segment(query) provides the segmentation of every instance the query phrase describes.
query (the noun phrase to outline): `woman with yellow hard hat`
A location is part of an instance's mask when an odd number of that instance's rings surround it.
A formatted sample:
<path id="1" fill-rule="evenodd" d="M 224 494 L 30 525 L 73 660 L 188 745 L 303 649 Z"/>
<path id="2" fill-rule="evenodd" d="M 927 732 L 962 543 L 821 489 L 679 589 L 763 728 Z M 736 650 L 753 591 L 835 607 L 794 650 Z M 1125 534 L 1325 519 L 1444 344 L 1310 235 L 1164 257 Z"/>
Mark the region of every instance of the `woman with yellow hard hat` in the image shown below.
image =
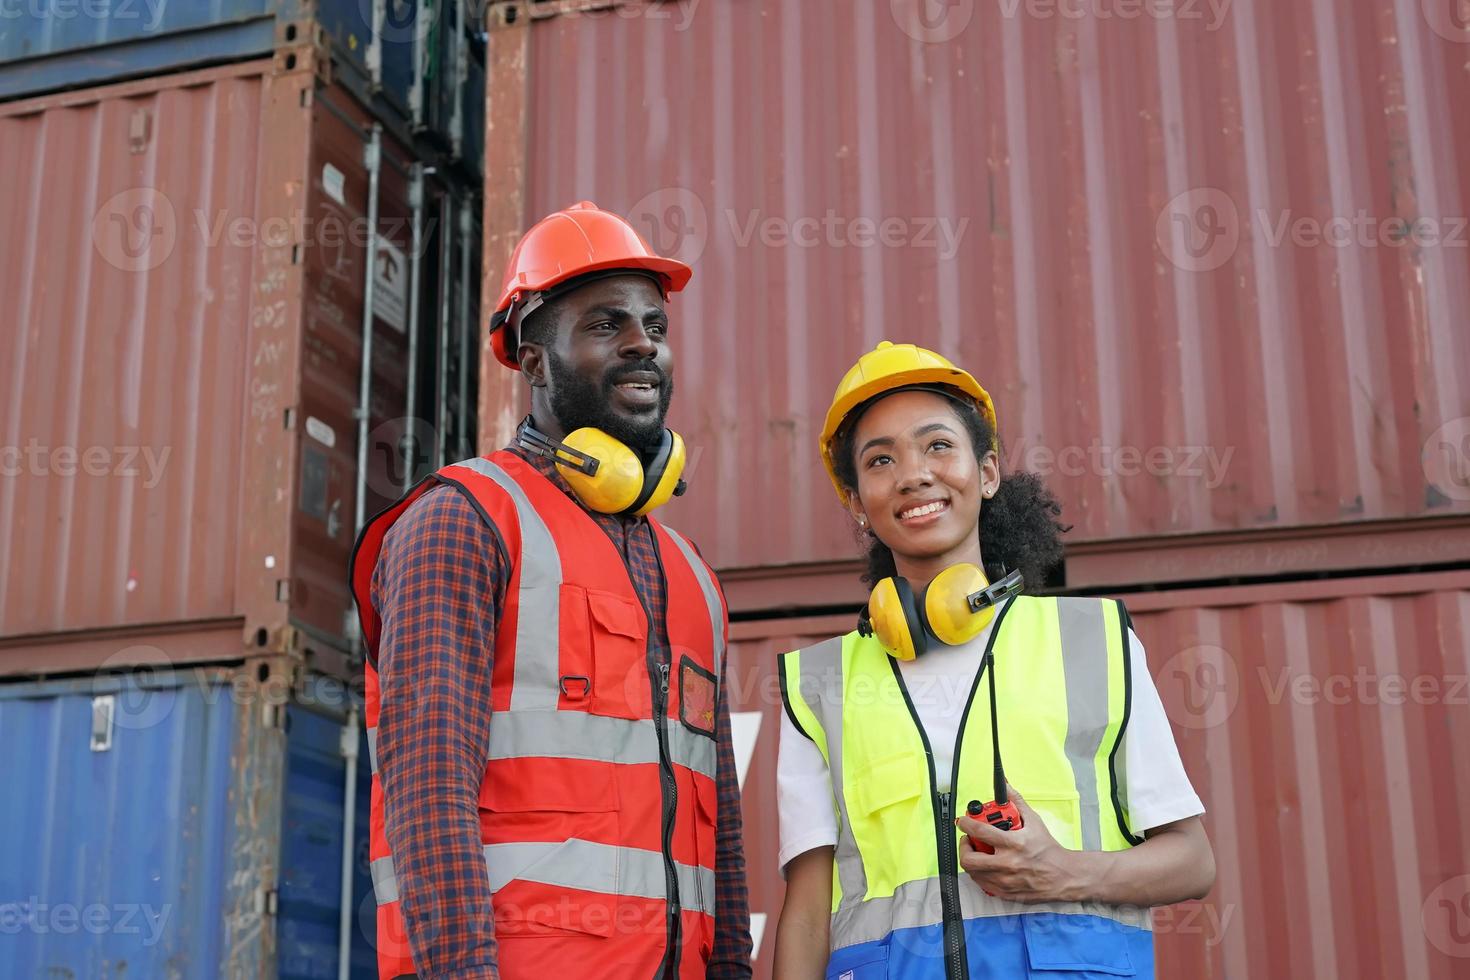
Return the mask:
<path id="1" fill-rule="evenodd" d="M 776 978 L 1084 978 L 1154 975 L 1150 907 L 1204 896 L 1214 882 L 1214 857 L 1201 823 L 1202 806 L 1186 775 L 1126 609 L 1116 600 L 1034 595 L 1062 554 L 1059 504 L 1035 475 L 1001 473 L 995 409 L 975 378 L 931 350 L 885 342 L 859 360 L 840 382 L 821 435 L 819 450 L 840 498 L 866 539 L 869 600 L 854 632 L 781 656 L 780 676 L 784 710 L 778 776 L 782 866 L 788 886 L 777 932 Z"/>

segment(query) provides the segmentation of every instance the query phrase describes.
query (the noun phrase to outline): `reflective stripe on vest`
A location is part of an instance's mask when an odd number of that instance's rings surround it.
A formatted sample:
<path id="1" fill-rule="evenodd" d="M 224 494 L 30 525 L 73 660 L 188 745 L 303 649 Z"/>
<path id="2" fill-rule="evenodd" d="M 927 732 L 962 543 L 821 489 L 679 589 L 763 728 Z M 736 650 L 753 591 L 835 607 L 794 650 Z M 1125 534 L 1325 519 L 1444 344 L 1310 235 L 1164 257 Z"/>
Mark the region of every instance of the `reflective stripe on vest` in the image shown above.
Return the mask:
<path id="1" fill-rule="evenodd" d="M 942 923 L 942 905 L 939 876 L 934 876 L 901 884 L 891 896 L 856 903 L 839 910 L 833 916 L 831 929 L 843 935 L 842 947 L 879 940 L 898 930 L 936 926 Z M 1048 912 L 1070 913 L 1081 912 L 1143 930 L 1151 929 L 1151 910 L 1147 908 L 1114 906 L 1097 903 L 1017 903 L 987 895 L 977 887 L 960 890 L 961 916 L 967 920 L 980 918 Z"/>
<path id="2" fill-rule="evenodd" d="M 853 633 L 781 657 L 782 703 L 798 728 L 812 738 L 828 763 L 840 826 L 834 857 L 832 949 L 879 940 L 895 930 L 941 924 L 933 800 L 921 739 L 910 715 L 900 675 L 876 641 Z M 1126 614 L 1111 600 L 1020 597 L 998 616 L 994 646 L 1000 734 L 1007 776 L 1063 846 L 1088 850 L 1119 850 L 1132 845 L 1113 799 L 1113 761 L 1127 707 Z M 952 788 L 958 809 L 970 798 L 990 799 L 992 792 L 988 677 L 977 675 L 960 741 L 957 780 Z M 1149 928 L 1149 913 L 1083 902 L 1019 905 L 992 898 L 963 874 L 959 875 L 962 919 L 1051 911 L 1091 915 L 1141 929 Z"/>
<path id="3" fill-rule="evenodd" d="M 528 712 L 497 712 L 493 719 L 495 734 L 491 741 L 489 758 L 493 760 L 527 757 L 586 760 L 625 764 L 655 764 L 659 762 L 654 720 L 650 719 L 631 720 L 572 712 Z M 716 775 L 716 754 L 709 750 L 710 738 L 672 724 L 666 727 L 671 761 L 713 779 Z M 378 773 L 376 748 L 377 728 L 368 728 L 368 737 L 371 772 Z"/>
<path id="4" fill-rule="evenodd" d="M 718 589 L 707 567 L 692 545 L 682 535 L 665 525 L 658 526 L 674 541 L 696 578 L 708 610 L 714 642 L 714 673 L 717 678 L 721 676 L 721 667 L 725 653 L 725 641 L 723 633 L 724 610 Z"/>
<path id="5" fill-rule="evenodd" d="M 556 710 L 559 695 L 558 652 L 560 616 L 561 559 L 550 531 L 520 485 L 499 466 L 487 459 L 475 458 L 457 464 L 491 479 L 505 491 L 514 504 L 520 524 L 520 554 L 512 557 L 519 569 L 520 579 L 519 595 L 520 613 L 517 623 L 515 671 L 511 697 L 511 710 Z"/>
<path id="6" fill-rule="evenodd" d="M 536 842 L 482 845 L 491 891 L 498 891 L 514 879 L 628 897 L 662 900 L 666 897 L 663 855 L 659 852 L 572 839 L 564 842 L 542 843 Z M 675 862 L 684 909 L 714 915 L 715 879 L 712 869 Z M 392 856 L 372 860 L 370 867 L 377 905 L 385 905 L 400 900 Z"/>

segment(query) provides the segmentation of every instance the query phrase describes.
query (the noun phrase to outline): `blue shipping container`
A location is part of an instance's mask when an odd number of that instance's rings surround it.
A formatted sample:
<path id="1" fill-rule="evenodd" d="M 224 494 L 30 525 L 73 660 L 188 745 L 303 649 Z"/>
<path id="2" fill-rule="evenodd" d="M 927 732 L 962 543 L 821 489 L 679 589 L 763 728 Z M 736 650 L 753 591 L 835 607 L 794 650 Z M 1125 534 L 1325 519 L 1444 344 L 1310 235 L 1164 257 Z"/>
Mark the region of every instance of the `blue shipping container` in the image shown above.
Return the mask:
<path id="1" fill-rule="evenodd" d="M 379 84 L 383 96 L 407 119 L 414 74 L 416 38 L 427 37 L 433 23 L 419 20 L 419 0 L 387 0 L 382 6 L 381 72 L 375 80 L 370 58 L 375 4 L 370 0 L 219 0 L 173 3 L 164 0 L 28 0 L 0 18 L 0 99 L 94 85 L 210 64 L 238 61 L 267 55 L 280 46 L 307 42 L 311 23 L 318 24 L 332 47 L 344 84 L 370 96 Z M 424 17 L 437 16 L 437 7 L 424 3 Z"/>
<path id="2" fill-rule="evenodd" d="M 345 763 L 340 750 L 346 697 L 339 684 L 314 680 L 292 691 L 287 705 L 266 696 L 291 688 L 279 663 L 262 662 L 237 671 L 213 667 L 0 686 L 0 744 L 7 746 L 6 791 L 0 810 L 0 977 L 174 977 L 271 976 L 327 979 L 337 977 Z M 373 978 L 373 905 L 366 857 L 369 787 L 365 740 L 360 736 L 352 908 L 352 977 Z"/>

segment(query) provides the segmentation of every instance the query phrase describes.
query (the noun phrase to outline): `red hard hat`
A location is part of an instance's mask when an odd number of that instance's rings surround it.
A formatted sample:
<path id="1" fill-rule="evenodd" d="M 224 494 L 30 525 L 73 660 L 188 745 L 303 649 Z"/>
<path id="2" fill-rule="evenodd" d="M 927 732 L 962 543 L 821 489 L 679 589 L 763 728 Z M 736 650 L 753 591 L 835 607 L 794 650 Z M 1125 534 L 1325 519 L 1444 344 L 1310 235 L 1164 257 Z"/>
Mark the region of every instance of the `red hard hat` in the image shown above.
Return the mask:
<path id="1" fill-rule="evenodd" d="M 491 346 L 499 362 L 518 370 L 512 330 L 507 328 L 513 305 L 523 307 L 557 285 L 593 272 L 623 269 L 653 273 L 666 294 L 681 290 L 692 276 L 692 269 L 682 262 L 658 256 L 625 219 L 586 200 L 547 216 L 530 228 L 517 244 L 510 259 L 503 287 L 491 320 Z"/>

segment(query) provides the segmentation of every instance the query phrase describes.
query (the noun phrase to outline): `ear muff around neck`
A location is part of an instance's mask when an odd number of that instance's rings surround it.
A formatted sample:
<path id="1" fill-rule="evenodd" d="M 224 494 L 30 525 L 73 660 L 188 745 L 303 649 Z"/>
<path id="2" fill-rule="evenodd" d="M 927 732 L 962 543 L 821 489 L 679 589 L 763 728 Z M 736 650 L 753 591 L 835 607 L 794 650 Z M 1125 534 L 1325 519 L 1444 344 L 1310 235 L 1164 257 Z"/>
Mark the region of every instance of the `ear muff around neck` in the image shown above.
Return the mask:
<path id="1" fill-rule="evenodd" d="M 665 428 L 659 449 L 644 469 L 642 488 L 639 494 L 627 509 L 637 516 L 643 516 L 666 503 L 680 491 L 681 476 L 686 462 L 685 446 L 680 434 Z"/>
<path id="2" fill-rule="evenodd" d="M 591 509 L 604 513 L 614 514 L 626 511 L 640 495 L 644 482 L 643 466 L 635 452 L 623 443 L 600 429 L 585 426 L 567 435 L 563 441 L 564 445 L 597 461 L 597 472 L 590 475 L 572 465 L 558 460 L 557 468 L 579 499 Z"/>
<path id="3" fill-rule="evenodd" d="M 947 645 L 960 645 L 978 635 L 994 617 L 996 610 L 993 605 L 972 612 L 968 600 L 969 596 L 985 589 L 989 583 L 982 570 L 973 563 L 959 563 L 945 568 L 926 587 L 923 598 L 922 608 L 926 624 L 936 639 Z"/>
<path id="4" fill-rule="evenodd" d="M 893 656 L 902 661 L 911 661 L 927 650 L 927 635 L 920 618 L 912 589 L 906 579 L 900 576 L 886 578 L 880 581 L 870 595 L 868 606 L 868 622 L 879 643 Z"/>
<path id="5" fill-rule="evenodd" d="M 905 578 L 898 576 L 882 579 L 871 593 L 865 615 L 860 618 L 859 631 L 873 634 L 889 654 L 901 661 L 912 660 L 926 652 L 931 641 L 951 646 L 961 645 L 979 635 L 992 621 L 1001 603 L 1022 591 L 1024 582 L 1019 572 L 1010 572 L 992 587 L 982 568 L 972 563 L 958 563 L 944 569 L 916 596 Z"/>
<path id="6" fill-rule="evenodd" d="M 681 477 L 685 466 L 686 450 L 681 436 L 669 429 L 663 429 L 660 445 L 646 469 L 638 454 L 620 440 L 595 427 L 579 428 L 559 442 L 535 430 L 527 419 L 516 440 L 526 450 L 553 461 L 579 501 L 590 509 L 602 513 L 630 516 L 644 516 L 685 490 Z"/>

